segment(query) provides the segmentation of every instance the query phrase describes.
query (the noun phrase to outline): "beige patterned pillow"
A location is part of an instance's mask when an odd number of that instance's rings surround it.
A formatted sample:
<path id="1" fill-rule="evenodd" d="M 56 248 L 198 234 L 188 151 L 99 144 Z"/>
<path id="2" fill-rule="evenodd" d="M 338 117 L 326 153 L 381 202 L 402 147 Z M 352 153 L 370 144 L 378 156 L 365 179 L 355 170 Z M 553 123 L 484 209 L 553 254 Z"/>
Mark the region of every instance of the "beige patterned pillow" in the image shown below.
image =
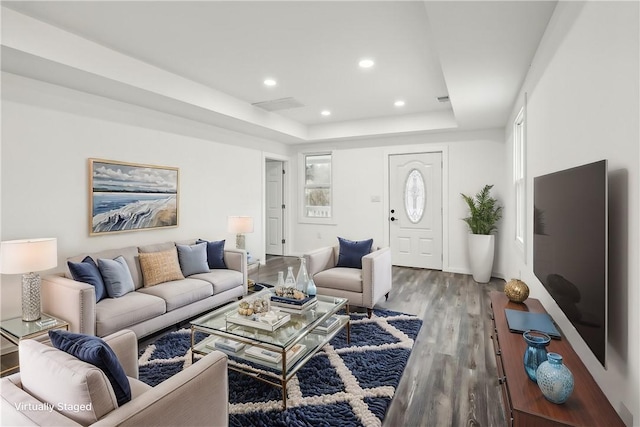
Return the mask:
<path id="1" fill-rule="evenodd" d="M 139 253 L 139 259 L 144 281 L 142 286 L 147 287 L 174 280 L 185 279 L 180 268 L 176 247 L 171 250 L 159 252 L 143 253 Z"/>

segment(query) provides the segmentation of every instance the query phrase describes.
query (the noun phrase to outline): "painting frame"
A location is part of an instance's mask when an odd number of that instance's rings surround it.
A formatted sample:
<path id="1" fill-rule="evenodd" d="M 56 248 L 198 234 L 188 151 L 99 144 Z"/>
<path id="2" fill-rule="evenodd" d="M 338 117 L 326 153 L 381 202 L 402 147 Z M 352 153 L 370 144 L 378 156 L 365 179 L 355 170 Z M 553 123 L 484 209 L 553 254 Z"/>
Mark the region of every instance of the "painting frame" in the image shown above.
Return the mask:
<path id="1" fill-rule="evenodd" d="M 92 236 L 137 231 L 153 230 L 179 227 L 179 168 L 94 158 L 88 160 L 89 182 L 89 235 Z"/>

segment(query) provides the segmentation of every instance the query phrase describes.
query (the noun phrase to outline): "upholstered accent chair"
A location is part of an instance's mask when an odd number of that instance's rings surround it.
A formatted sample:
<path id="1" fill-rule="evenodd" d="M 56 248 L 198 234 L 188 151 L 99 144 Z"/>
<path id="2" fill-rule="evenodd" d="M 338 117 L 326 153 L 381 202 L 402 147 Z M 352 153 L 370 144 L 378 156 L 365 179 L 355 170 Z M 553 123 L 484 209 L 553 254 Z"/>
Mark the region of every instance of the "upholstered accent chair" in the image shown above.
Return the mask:
<path id="1" fill-rule="evenodd" d="M 109 379 L 102 370 L 63 351 L 34 340 L 23 340 L 19 345 L 21 372 L 1 379 L 1 393 L 2 425 L 13 426 L 124 426 L 228 426 L 228 391 L 227 356 L 221 352 L 215 351 L 163 382 L 152 387 L 138 380 L 138 350 L 136 334 L 129 330 L 123 330 L 103 338 L 117 357 L 129 381 L 131 392 L 131 400 L 119 406 Z"/>
<path id="2" fill-rule="evenodd" d="M 367 308 L 368 317 L 371 317 L 373 307 L 384 297 L 388 298 L 392 285 L 392 275 L 391 252 L 389 247 L 379 248 L 361 257 L 361 268 L 339 266 L 340 252 L 340 246 L 331 246 L 317 249 L 304 254 L 308 273 L 313 279 L 319 295 L 324 295 L 347 298 L 350 305 Z"/>

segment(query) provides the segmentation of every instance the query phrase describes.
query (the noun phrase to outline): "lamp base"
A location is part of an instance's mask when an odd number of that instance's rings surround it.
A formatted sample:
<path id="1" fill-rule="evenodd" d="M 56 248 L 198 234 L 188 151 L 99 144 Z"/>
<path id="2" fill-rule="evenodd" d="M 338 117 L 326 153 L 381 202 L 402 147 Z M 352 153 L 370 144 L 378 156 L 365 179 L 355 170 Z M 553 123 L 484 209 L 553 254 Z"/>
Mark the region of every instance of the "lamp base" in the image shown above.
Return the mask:
<path id="1" fill-rule="evenodd" d="M 40 319 L 41 315 L 40 290 L 41 282 L 39 274 L 35 273 L 27 273 L 22 275 L 22 321 L 34 321 Z"/>
<path id="2" fill-rule="evenodd" d="M 237 234 L 236 237 L 236 248 L 241 249 L 245 249 L 245 235 L 243 234 Z"/>

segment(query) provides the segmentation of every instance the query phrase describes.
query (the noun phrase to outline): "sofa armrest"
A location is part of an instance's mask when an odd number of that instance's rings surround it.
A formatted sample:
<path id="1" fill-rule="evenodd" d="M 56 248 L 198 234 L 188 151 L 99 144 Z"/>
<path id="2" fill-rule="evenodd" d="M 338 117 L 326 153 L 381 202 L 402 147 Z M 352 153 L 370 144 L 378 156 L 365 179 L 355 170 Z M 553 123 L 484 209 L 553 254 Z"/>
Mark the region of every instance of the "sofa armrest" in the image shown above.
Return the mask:
<path id="1" fill-rule="evenodd" d="M 229 269 L 241 272 L 243 275 L 243 281 L 245 288 L 245 295 L 247 292 L 248 280 L 247 273 L 247 251 L 240 249 L 224 249 L 224 260 L 227 267 Z"/>
<path id="2" fill-rule="evenodd" d="M 386 294 L 391 290 L 392 284 L 392 272 L 391 251 L 389 247 L 384 247 L 365 255 L 362 259 L 363 298 L 365 305 L 371 307 Z"/>
<path id="3" fill-rule="evenodd" d="M 133 378 L 138 379 L 138 344 L 137 337 L 133 331 L 125 329 L 106 336 L 103 339 L 112 349 L 116 355 L 124 370 L 126 375 Z"/>
<path id="4" fill-rule="evenodd" d="M 320 272 L 335 267 L 337 263 L 335 255 L 335 248 L 331 246 L 327 247 L 324 247 L 314 250 L 303 255 L 306 261 L 306 266 L 308 273 L 311 277 Z"/>
<path id="5" fill-rule="evenodd" d="M 111 412 L 92 426 L 174 426 L 178 425 L 201 426 L 228 426 L 228 390 L 227 357 L 223 352 L 213 351 L 194 364 L 142 394 L 138 397 Z"/>
<path id="6" fill-rule="evenodd" d="M 93 286 L 86 283 L 79 282 L 61 276 L 53 275 L 49 275 L 42 278 L 41 286 L 42 304 L 43 312 L 61 318 L 69 323 L 69 330 L 73 332 L 95 335 L 96 315 L 95 316 L 96 304 L 95 290 Z"/>

